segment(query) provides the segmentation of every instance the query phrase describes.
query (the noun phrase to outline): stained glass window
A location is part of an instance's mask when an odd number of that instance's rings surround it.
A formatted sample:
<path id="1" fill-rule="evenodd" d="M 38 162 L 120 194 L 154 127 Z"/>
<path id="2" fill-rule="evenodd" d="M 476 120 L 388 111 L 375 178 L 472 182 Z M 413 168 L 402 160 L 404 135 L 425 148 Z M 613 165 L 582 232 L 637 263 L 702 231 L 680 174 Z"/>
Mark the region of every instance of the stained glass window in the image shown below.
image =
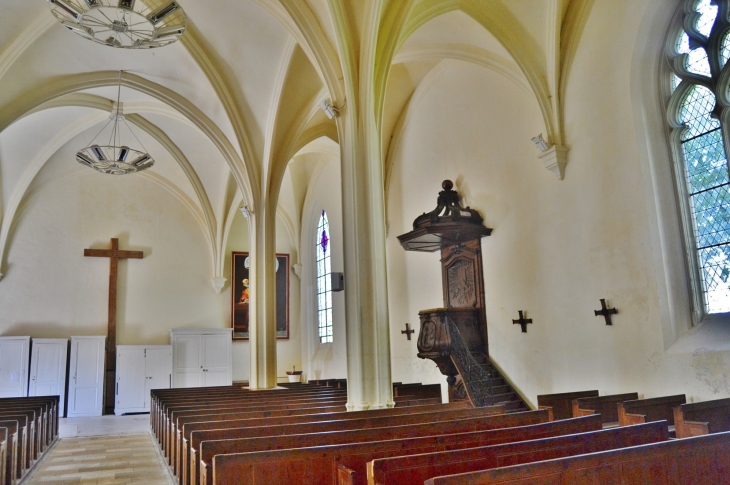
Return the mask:
<path id="1" fill-rule="evenodd" d="M 318 332 L 320 343 L 333 343 L 332 306 L 331 275 L 331 260 L 330 233 L 326 211 L 322 210 L 317 229 L 315 241 L 316 251 L 316 278 L 317 298 L 318 320 Z"/>
<path id="2" fill-rule="evenodd" d="M 724 140 L 726 129 L 718 118 L 716 89 L 728 90 L 727 86 L 718 87 L 720 71 L 730 56 L 730 42 L 723 22 L 718 22 L 718 7 L 709 0 L 684 0 L 690 8 L 677 39 L 673 56 L 671 78 L 673 105 L 678 107 L 678 112 L 669 113 L 671 119 L 679 122 L 677 141 L 681 146 L 680 176 L 683 186 L 681 190 L 686 198 L 687 225 L 691 230 L 690 244 L 695 260 L 690 262 L 698 279 L 705 314 L 730 312 L 730 178 Z M 688 25 L 687 19 L 693 19 L 692 25 Z"/>

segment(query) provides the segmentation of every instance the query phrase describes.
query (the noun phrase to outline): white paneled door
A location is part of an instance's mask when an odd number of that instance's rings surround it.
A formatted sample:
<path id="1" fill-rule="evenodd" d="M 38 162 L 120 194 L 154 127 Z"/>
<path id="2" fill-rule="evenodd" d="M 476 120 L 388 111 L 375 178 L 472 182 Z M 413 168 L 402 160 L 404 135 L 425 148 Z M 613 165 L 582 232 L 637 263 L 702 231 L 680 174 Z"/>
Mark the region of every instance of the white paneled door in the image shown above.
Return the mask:
<path id="1" fill-rule="evenodd" d="M 145 392 L 145 410 L 150 411 L 150 400 L 151 396 L 150 391 L 154 389 L 167 389 L 171 388 L 172 382 L 172 346 L 160 346 L 158 347 L 150 347 L 146 348 L 145 363 L 145 381 L 146 385 Z"/>
<path id="2" fill-rule="evenodd" d="M 229 356 L 228 348 L 231 342 L 231 337 L 227 334 L 216 334 L 212 335 L 202 335 L 203 345 L 203 380 L 202 387 L 223 386 L 230 385 Z"/>
<path id="3" fill-rule="evenodd" d="M 28 376 L 30 341 L 30 337 L 0 337 L 0 397 L 23 397 L 27 396 L 28 388 Z"/>
<path id="4" fill-rule="evenodd" d="M 30 372 L 29 396 L 46 396 L 59 395 L 59 416 L 64 417 L 65 392 L 68 346 L 68 339 L 34 339 L 32 341 Z"/>
<path id="5" fill-rule="evenodd" d="M 69 389 L 67 417 L 101 416 L 103 411 L 104 377 L 105 337 L 72 337 L 69 374 Z"/>

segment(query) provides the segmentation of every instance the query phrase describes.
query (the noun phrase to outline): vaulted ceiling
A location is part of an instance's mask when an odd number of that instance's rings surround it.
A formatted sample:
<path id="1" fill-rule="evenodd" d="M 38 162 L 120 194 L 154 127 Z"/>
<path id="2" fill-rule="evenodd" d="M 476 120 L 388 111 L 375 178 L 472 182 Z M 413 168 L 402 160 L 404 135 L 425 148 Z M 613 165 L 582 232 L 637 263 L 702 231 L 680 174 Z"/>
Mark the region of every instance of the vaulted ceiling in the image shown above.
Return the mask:
<path id="1" fill-rule="evenodd" d="M 291 189 L 281 192 L 280 213 L 289 220 L 296 239 L 311 178 L 317 176 L 320 164 L 336 155 L 337 125 L 318 108 L 325 99 L 333 98 L 331 74 L 342 72 L 341 41 L 337 36 L 335 0 L 181 0 L 188 18 L 187 30 L 180 42 L 152 50 L 123 50 L 92 43 L 63 28 L 51 15 L 48 2 L 41 0 L 3 0 L 0 7 L 0 274 L 12 233 L 25 201 L 33 194 L 40 195 L 48 182 L 87 171 L 73 157 L 106 123 L 116 100 L 119 71 L 123 71 L 121 99 L 125 116 L 157 164 L 142 174 L 175 194 L 194 216 L 210 244 L 215 274 L 221 274 L 226 235 L 238 208 L 269 189 L 277 199 L 283 178 Z M 395 54 L 386 84 L 381 129 L 386 178 L 391 144 L 396 142 L 418 89 L 445 62 L 469 62 L 500 73 L 521 87 L 542 109 L 546 133 L 554 143 L 562 143 L 561 93 L 569 72 L 572 55 L 592 0 L 421 0 L 414 3 L 401 32 L 390 40 Z M 368 4 L 388 4 L 388 0 L 350 2 L 351 28 L 357 28 Z"/>

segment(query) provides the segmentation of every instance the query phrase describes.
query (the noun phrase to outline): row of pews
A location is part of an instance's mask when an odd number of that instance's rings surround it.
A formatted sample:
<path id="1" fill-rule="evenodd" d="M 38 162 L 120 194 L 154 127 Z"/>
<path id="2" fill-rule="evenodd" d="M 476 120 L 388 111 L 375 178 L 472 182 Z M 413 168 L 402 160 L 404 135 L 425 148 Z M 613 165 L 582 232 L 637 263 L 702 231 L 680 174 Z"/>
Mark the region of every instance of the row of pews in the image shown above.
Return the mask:
<path id="1" fill-rule="evenodd" d="M 11 485 L 18 483 L 49 448 L 58 437 L 59 411 L 59 397 L 55 396 L 36 397 L 0 398 L 0 484 Z"/>
<path id="2" fill-rule="evenodd" d="M 724 433 L 730 402 L 687 404 L 683 396 L 639 400 L 637 393 L 600 397 L 596 391 L 538 396 L 539 410 L 514 413 L 504 405 L 474 408 L 468 403 L 434 404 L 427 402 L 430 388 L 416 384 L 394 384 L 397 406 L 391 409 L 346 412 L 346 383 L 319 383 L 315 384 L 293 384 L 282 390 L 250 391 L 239 386 L 196 389 L 169 389 L 152 391 L 151 426 L 162 452 L 181 485 L 269 484 L 290 483 L 333 485 L 440 484 L 578 484 L 611 483 L 654 485 L 694 483 L 699 485 L 725 483 L 730 475 L 730 433 Z M 673 435 L 684 437 L 682 426 L 688 423 L 693 437 L 703 432 L 717 433 L 684 439 L 671 439 Z"/>

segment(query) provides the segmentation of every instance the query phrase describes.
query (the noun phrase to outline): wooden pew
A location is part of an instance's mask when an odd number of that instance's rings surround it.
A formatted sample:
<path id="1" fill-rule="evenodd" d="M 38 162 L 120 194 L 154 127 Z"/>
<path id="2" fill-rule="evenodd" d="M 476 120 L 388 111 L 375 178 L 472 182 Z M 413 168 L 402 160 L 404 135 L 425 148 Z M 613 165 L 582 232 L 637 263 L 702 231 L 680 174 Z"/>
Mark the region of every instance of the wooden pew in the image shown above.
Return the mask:
<path id="1" fill-rule="evenodd" d="M 186 484 L 188 480 L 190 457 L 190 438 L 192 432 L 218 429 L 287 424 L 293 424 L 306 422 L 329 421 L 341 419 L 354 419 L 370 417 L 400 416 L 406 414 L 419 414 L 462 409 L 471 409 L 471 405 L 467 402 L 463 401 L 455 403 L 411 407 L 410 409 L 397 408 L 348 412 L 344 408 L 338 412 L 327 412 L 276 417 L 268 417 L 264 419 L 257 419 L 245 413 L 229 415 L 222 415 L 216 414 L 185 417 L 178 420 L 178 432 L 176 448 L 180 450 L 177 455 L 178 465 L 176 469 L 182 472 L 182 483 Z"/>
<path id="2" fill-rule="evenodd" d="M 727 483 L 730 476 L 730 432 L 723 433 L 614 450 L 494 469 L 490 470 L 432 478 L 426 481 L 425 485 L 460 485 L 464 484 L 481 485 L 524 485 L 528 484 L 551 485 L 579 485 L 602 484 L 643 485 L 716 485 Z"/>
<path id="3" fill-rule="evenodd" d="M 441 398 L 441 384 L 434 384 L 424 385 L 420 383 L 415 383 L 413 384 L 409 384 L 393 385 L 393 397 L 411 396 L 418 399 Z"/>
<path id="4" fill-rule="evenodd" d="M 196 484 L 196 476 L 200 476 L 202 463 L 209 465 L 214 454 L 239 452 L 238 440 L 246 440 L 249 445 L 252 438 L 287 437 L 298 435 L 307 435 L 318 440 L 325 436 L 329 439 L 345 440 L 355 436 L 358 441 L 371 441 L 380 436 L 402 437 L 407 436 L 423 436 L 441 429 L 467 430 L 492 428 L 504 422 L 511 423 L 522 423 L 526 420 L 532 424 L 547 421 L 547 415 L 528 415 L 524 413 L 513 420 L 488 419 L 505 414 L 503 408 L 499 406 L 473 409 L 438 411 L 420 414 L 409 414 L 397 416 L 380 416 L 361 418 L 267 426 L 252 426 L 244 428 L 228 428 L 191 432 L 190 445 L 190 462 L 189 483 Z M 369 439 L 360 434 L 346 435 L 348 431 L 363 432 Z M 272 441 L 266 438 L 262 443 L 268 447 Z"/>
<path id="5" fill-rule="evenodd" d="M 431 432 L 414 436 L 406 435 L 393 437 L 387 434 L 373 436 L 362 431 L 352 432 L 353 439 L 344 443 L 339 439 L 321 440 L 328 435 L 298 437 L 287 447 L 284 437 L 271 438 L 272 445 L 279 448 L 256 452 L 255 446 L 240 446 L 242 452 L 234 454 L 219 454 L 212 459 L 213 481 L 207 482 L 215 485 L 273 483 L 303 483 L 315 485 L 330 485 L 336 483 L 338 472 L 346 468 L 352 470 L 350 478 L 361 484 L 366 478 L 366 463 L 377 458 L 443 451 L 528 440 L 597 430 L 601 428 L 600 416 L 591 416 L 558 422 L 533 423 L 510 427 L 527 417 L 540 415 L 547 420 L 548 412 L 543 410 L 489 417 L 496 425 L 498 421 L 509 426 L 461 433 L 450 433 L 448 427 L 439 427 Z M 241 440 L 247 444 L 254 444 L 255 440 Z"/>
<path id="6" fill-rule="evenodd" d="M 334 394 L 341 395 L 347 391 L 322 388 L 318 389 L 312 386 L 307 386 L 307 389 L 259 391 L 254 392 L 230 386 L 224 387 L 207 388 L 165 389 L 152 391 L 151 410 L 151 419 L 153 430 L 159 436 L 164 418 L 165 409 L 169 406 L 186 402 L 195 402 L 217 400 L 222 400 L 228 398 L 252 399 L 255 394 L 257 399 L 269 398 L 275 396 L 279 396 L 284 392 L 303 396 L 307 395 L 324 397 Z"/>
<path id="7" fill-rule="evenodd" d="M 235 410 L 246 409 L 250 411 L 272 411 L 290 409 L 298 409 L 308 407 L 335 406 L 344 406 L 346 402 L 346 396 L 338 396 L 331 398 L 310 399 L 306 398 L 301 399 L 291 396 L 287 399 L 283 395 L 275 400 L 269 400 L 264 397 L 258 400 L 243 399 L 199 401 L 196 405 L 188 403 L 171 405 L 166 408 L 163 422 L 162 437 L 162 447 L 169 459 L 171 451 L 170 447 L 172 438 L 176 434 L 175 421 L 176 417 L 185 413 L 192 414 L 215 409 L 222 409 Z"/>
<path id="8" fill-rule="evenodd" d="M 202 412 L 207 412 L 215 410 L 222 411 L 222 410 L 233 411 L 241 409 L 246 409 L 250 412 L 263 411 L 270 413 L 278 411 L 298 411 L 304 409 L 323 406 L 328 407 L 336 406 L 340 407 L 344 407 L 346 403 L 346 399 L 338 399 L 330 401 L 292 401 L 286 404 L 277 403 L 273 404 L 261 403 L 257 403 L 260 405 L 252 405 L 249 403 L 240 403 L 233 407 L 220 407 L 213 405 L 202 407 L 185 408 L 178 410 L 173 410 L 170 414 L 169 423 L 167 427 L 165 439 L 163 443 L 163 448 L 168 457 L 173 457 L 176 451 L 174 439 L 177 434 L 177 430 L 176 423 L 179 418 L 185 416 L 195 416 Z"/>
<path id="9" fill-rule="evenodd" d="M 578 417 L 593 414 L 602 414 L 604 424 L 618 424 L 618 412 L 617 404 L 624 401 L 633 400 L 638 400 L 638 393 L 633 393 L 629 393 L 595 397 L 587 397 L 574 399 L 572 404 L 573 412 L 573 417 Z"/>
<path id="10" fill-rule="evenodd" d="M 562 419 L 567 419 L 573 417 L 572 406 L 572 400 L 585 397 L 598 397 L 599 393 L 598 390 L 583 391 L 560 393 L 541 395 L 537 396 L 538 409 L 552 408 L 553 419 L 557 420 Z"/>
<path id="11" fill-rule="evenodd" d="M 685 438 L 721 432 L 730 431 L 730 398 L 693 403 L 683 404 L 674 409 L 674 419 L 677 438 Z"/>
<path id="12" fill-rule="evenodd" d="M 20 474 L 18 470 L 18 465 L 20 458 L 18 455 L 20 447 L 19 444 L 19 422 L 15 420 L 11 420 L 0 418 L 0 429 L 7 429 L 6 453 L 5 462 L 5 484 L 9 485 L 14 484 L 16 480 L 20 478 Z"/>
<path id="13" fill-rule="evenodd" d="M 668 437 L 666 422 L 659 421 L 651 423 L 527 441 L 450 451 L 377 459 L 368 463 L 367 476 L 369 485 L 420 485 L 430 478 L 439 476 L 490 469 L 499 467 L 545 460 L 665 441 Z M 339 485 L 348 485 L 364 482 L 355 480 L 340 482 Z M 356 476 L 349 468 L 347 476 Z"/>
<path id="14" fill-rule="evenodd" d="M 677 395 L 638 400 L 620 402 L 617 409 L 620 426 L 625 426 L 633 424 L 639 424 L 652 421 L 657 421 L 666 420 L 669 426 L 674 426 L 674 417 L 673 408 L 686 403 L 686 395 Z"/>
<path id="15" fill-rule="evenodd" d="M 0 427 L 0 484 L 6 484 L 7 476 L 6 477 L 7 463 L 8 439 L 10 434 L 8 427 Z"/>

